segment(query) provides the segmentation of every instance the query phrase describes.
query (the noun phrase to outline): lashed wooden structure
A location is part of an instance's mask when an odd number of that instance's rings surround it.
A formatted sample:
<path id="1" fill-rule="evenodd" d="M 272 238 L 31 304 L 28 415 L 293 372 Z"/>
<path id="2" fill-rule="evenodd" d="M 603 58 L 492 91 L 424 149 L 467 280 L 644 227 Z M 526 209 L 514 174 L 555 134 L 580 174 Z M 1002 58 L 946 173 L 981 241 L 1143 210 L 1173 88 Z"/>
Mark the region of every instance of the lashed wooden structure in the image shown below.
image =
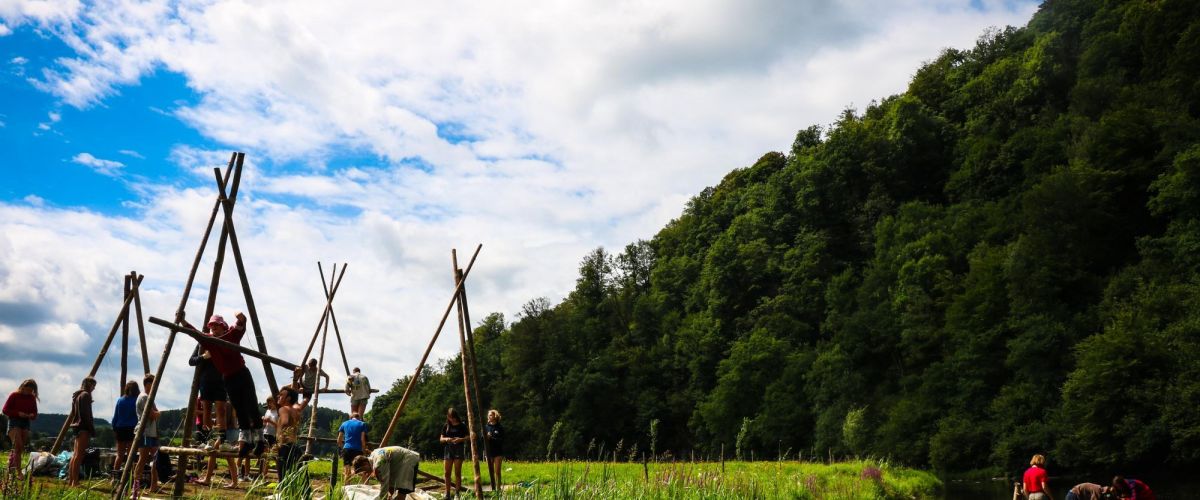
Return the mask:
<path id="1" fill-rule="evenodd" d="M 124 283 L 123 304 L 89 372 L 87 377 L 95 377 L 109 349 L 118 329 L 122 331 L 120 366 L 121 368 L 119 390 L 123 390 L 127 380 L 127 373 L 130 326 L 130 315 L 135 313 L 143 369 L 143 373 L 149 373 L 149 362 L 140 297 L 140 285 L 144 277 L 132 270 L 129 274 L 124 276 Z M 52 454 L 57 454 L 60 450 L 68 428 L 70 424 L 75 418 L 75 409 L 73 404 L 67 418 L 59 432 L 51 448 Z"/>

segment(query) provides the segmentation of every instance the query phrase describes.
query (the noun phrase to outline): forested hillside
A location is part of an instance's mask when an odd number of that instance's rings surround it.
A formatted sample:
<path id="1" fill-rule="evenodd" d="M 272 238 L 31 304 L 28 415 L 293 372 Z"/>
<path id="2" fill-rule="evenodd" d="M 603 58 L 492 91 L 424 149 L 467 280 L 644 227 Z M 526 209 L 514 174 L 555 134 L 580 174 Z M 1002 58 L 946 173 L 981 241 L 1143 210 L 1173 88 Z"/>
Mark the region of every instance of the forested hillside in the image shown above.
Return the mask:
<path id="1" fill-rule="evenodd" d="M 483 401 L 505 413 L 509 455 L 544 457 L 557 422 L 554 453 L 575 456 L 616 448 L 713 456 L 723 446 L 728 456 L 872 455 L 948 471 L 1024 464 L 1033 452 L 1047 453 L 1058 467 L 1135 467 L 1200 464 L 1200 1 L 1048 1 L 1025 27 L 986 32 L 972 50 L 947 50 L 916 70 L 906 92 L 843 114 L 834 124 L 801 129 L 790 151 L 769 153 L 692 198 L 683 213 L 648 241 L 638 241 L 615 253 L 599 249 L 582 258 L 576 288 L 560 305 L 532 299 L 510 325 L 498 315 L 475 319 Z M 427 371 L 396 435 L 426 451 L 432 451 L 446 405 L 464 406 L 457 358 Z M 375 433 L 383 433 L 406 379 L 378 400 L 369 416 Z"/>

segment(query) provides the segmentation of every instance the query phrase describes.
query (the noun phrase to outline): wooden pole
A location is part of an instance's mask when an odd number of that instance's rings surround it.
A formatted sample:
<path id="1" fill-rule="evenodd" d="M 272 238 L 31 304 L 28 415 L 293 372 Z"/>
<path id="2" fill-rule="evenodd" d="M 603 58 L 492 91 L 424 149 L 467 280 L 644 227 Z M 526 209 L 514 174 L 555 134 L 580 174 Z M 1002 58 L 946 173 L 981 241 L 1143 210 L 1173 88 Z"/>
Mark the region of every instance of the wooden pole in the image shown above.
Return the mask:
<path id="1" fill-rule="evenodd" d="M 334 327 L 335 335 L 347 377 L 351 374 L 343 343 L 340 334 L 340 330 L 332 307 L 330 304 L 329 315 Z M 324 274 L 320 262 L 318 262 L 319 271 L 321 275 L 324 293 L 328 302 L 329 298 L 329 288 L 326 283 Z M 343 263 L 343 273 L 348 264 Z M 336 262 L 334 265 L 336 273 Z"/>
<path id="2" fill-rule="evenodd" d="M 124 390 L 127 379 L 128 351 L 129 343 L 129 311 L 127 307 L 125 313 L 121 317 L 121 352 L 119 392 Z M 124 292 L 123 298 L 128 301 L 132 298 L 131 291 L 131 283 L 133 279 L 133 275 L 125 275 L 123 288 Z"/>
<path id="3" fill-rule="evenodd" d="M 316 391 L 320 390 L 320 378 L 318 375 L 314 380 L 312 407 L 308 431 L 308 436 L 313 438 L 317 419 L 317 413 L 320 393 Z M 328 322 L 327 320 L 322 336 L 321 347 L 318 358 L 318 374 L 323 371 L 323 364 L 328 333 Z M 312 455 L 313 440 L 306 441 L 305 455 Z"/>
<path id="4" fill-rule="evenodd" d="M 457 260 L 454 256 L 452 271 L 455 283 L 456 295 L 460 300 L 456 301 L 457 305 L 458 325 L 461 349 L 460 359 L 461 363 L 463 386 L 469 435 L 469 441 L 474 471 L 474 486 L 476 498 L 483 498 L 480 472 L 479 455 L 476 440 L 476 413 L 474 406 L 471 389 L 469 351 L 467 344 L 461 297 L 463 286 L 461 279 L 457 272 Z M 446 477 L 448 483 L 450 478 Z"/>
<path id="5" fill-rule="evenodd" d="M 232 216 L 233 209 L 240 183 L 240 178 L 244 160 L 244 153 L 238 152 L 233 181 L 228 197 L 223 204 L 223 208 L 230 246 L 246 303 L 246 311 L 252 327 L 259 352 L 264 354 L 268 352 L 242 257 Z M 272 394 L 278 393 L 278 386 L 271 365 L 264 361 L 263 368 Z M 224 187 L 220 186 L 221 193 L 224 198 Z"/>
<path id="6" fill-rule="evenodd" d="M 454 290 L 451 300 L 447 305 L 441 320 L 407 386 L 385 433 L 380 440 L 381 446 L 386 446 L 393 432 L 397 422 L 417 381 L 431 351 L 454 305 L 457 301 L 461 285 Z M 471 270 L 482 245 L 480 244 L 476 249 L 464 273 L 464 281 Z"/>
<path id="7" fill-rule="evenodd" d="M 303 357 L 300 362 L 303 365 L 308 359 L 315 345 L 316 340 L 326 322 L 328 316 L 332 311 L 332 301 L 338 290 L 347 266 L 343 266 L 342 271 L 339 275 L 335 270 L 332 274 L 338 274 L 338 278 L 331 288 L 327 298 L 326 304 L 321 317 Z"/>
<path id="8" fill-rule="evenodd" d="M 212 232 L 218 212 L 223 205 L 220 194 L 214 204 L 205 232 L 194 259 L 176 314 L 176 322 L 180 324 L 205 249 Z M 182 437 L 182 444 L 185 448 L 190 445 L 194 426 L 196 400 L 200 383 L 201 367 L 197 366 L 193 371 L 193 377 L 184 418 L 184 433 Z M 209 295 L 206 305 L 206 315 L 201 319 L 204 324 L 215 308 L 217 286 L 224 255 L 225 239 L 224 229 L 222 229 L 217 255 L 214 264 L 214 277 L 209 289 Z M 219 192 L 223 192 L 223 187 L 230 181 L 237 156 L 234 152 L 228 163 L 224 176 L 218 175 L 217 181 Z M 176 477 L 173 487 L 173 496 L 180 497 L 184 489 L 186 474 L 179 473 Z M 187 471 L 188 456 L 180 455 L 177 461 L 177 471 Z"/>
<path id="9" fill-rule="evenodd" d="M 247 347 L 221 339 L 207 335 L 194 329 L 172 323 L 162 319 L 154 317 L 150 317 L 149 322 L 177 332 L 186 334 L 202 344 L 209 344 L 218 346 L 237 351 L 244 355 L 252 357 L 289 370 L 294 370 L 297 365 L 285 360 L 268 355 Z"/>
<path id="10" fill-rule="evenodd" d="M 143 439 L 145 430 L 144 425 L 147 421 L 151 410 L 154 406 L 156 396 L 161 383 L 163 373 L 173 346 L 176 335 L 173 330 L 169 335 L 157 368 L 155 374 L 155 381 L 148 395 L 148 399 L 139 418 L 134 437 L 134 443 L 141 443 Z M 131 470 L 134 464 L 134 457 L 139 454 L 136 448 L 127 453 L 126 461 L 122 469 L 122 474 L 120 480 L 114 492 L 113 498 L 118 499 L 125 498 L 125 494 L 129 485 Z M 185 470 L 178 470 L 178 475 L 186 475 Z"/>
<path id="11" fill-rule="evenodd" d="M 150 372 L 147 343 L 146 342 L 143 316 L 140 298 L 140 288 L 134 286 L 132 292 L 134 295 L 134 308 L 136 315 L 136 324 L 142 358 L 143 374 Z M 133 273 L 136 275 L 136 271 Z"/>
<path id="12" fill-rule="evenodd" d="M 486 435 L 486 422 L 487 414 L 482 409 L 482 401 L 479 388 L 479 379 L 473 333 L 470 318 L 465 282 L 461 288 L 459 300 L 462 308 L 467 340 L 470 356 L 470 363 L 472 379 L 472 387 L 480 421 L 480 429 L 484 429 Z M 489 480 L 493 491 L 500 491 L 495 479 L 495 472 L 489 443 L 485 435 L 483 441 L 485 461 L 489 472 Z M 457 280 L 462 280 L 462 270 L 457 268 L 457 259 L 454 255 Z"/>
<path id="13" fill-rule="evenodd" d="M 126 318 L 131 301 L 131 296 L 127 295 L 122 307 L 110 329 L 105 341 L 102 346 L 88 374 L 89 377 L 94 377 L 101 365 L 120 325 L 122 318 Z M 68 414 L 68 417 L 60 430 L 51 448 L 51 453 L 56 455 L 61 450 L 61 446 L 70 423 L 74 418 L 74 404 Z M 139 285 L 143 277 L 139 277 L 135 279 Z"/>

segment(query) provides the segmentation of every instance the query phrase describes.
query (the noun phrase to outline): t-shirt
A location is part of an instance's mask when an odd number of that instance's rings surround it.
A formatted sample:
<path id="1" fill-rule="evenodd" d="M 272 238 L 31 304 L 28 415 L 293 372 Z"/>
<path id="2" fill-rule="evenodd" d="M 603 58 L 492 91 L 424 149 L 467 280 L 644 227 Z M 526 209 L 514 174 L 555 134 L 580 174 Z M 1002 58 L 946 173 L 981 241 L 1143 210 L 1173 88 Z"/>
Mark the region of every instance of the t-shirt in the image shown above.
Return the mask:
<path id="1" fill-rule="evenodd" d="M 467 425 L 461 421 L 456 425 L 446 424 L 443 429 L 442 434 L 443 436 L 451 438 L 464 438 L 469 436 L 469 431 Z"/>
<path id="2" fill-rule="evenodd" d="M 157 427 L 157 419 L 151 419 L 143 424 L 143 437 L 158 438 Z M 147 403 L 149 403 L 149 398 L 148 394 L 142 394 L 137 398 L 136 405 L 137 413 L 139 417 L 144 413 Z M 156 405 L 150 404 L 151 412 L 156 411 Z"/>
<path id="3" fill-rule="evenodd" d="M 245 361 L 240 352 L 214 343 L 206 343 L 204 348 L 210 352 L 212 362 L 223 377 L 228 377 L 236 373 L 245 366 Z M 245 325 L 239 320 L 221 337 L 215 337 L 235 344 L 239 344 L 246 331 Z"/>
<path id="4" fill-rule="evenodd" d="M 364 450 L 364 444 L 361 439 L 364 432 L 368 431 L 368 426 L 365 422 L 355 419 L 350 419 L 343 423 L 339 428 L 338 432 L 344 435 L 344 449 L 360 450 Z"/>
<path id="5" fill-rule="evenodd" d="M 139 416 L 136 409 L 136 404 L 137 398 L 128 396 L 121 396 L 117 401 L 115 406 L 114 415 L 111 423 L 113 428 L 132 428 L 136 426 Z"/>
<path id="6" fill-rule="evenodd" d="M 1070 491 L 1079 497 L 1080 500 L 1099 500 L 1103 498 L 1103 490 L 1101 485 L 1093 483 L 1081 483 L 1072 488 Z"/>
<path id="7" fill-rule="evenodd" d="M 1037 466 L 1032 466 L 1026 470 L 1023 476 L 1024 489 L 1027 494 L 1034 493 L 1043 492 L 1042 484 L 1048 481 L 1048 476 L 1044 468 Z"/>
<path id="8" fill-rule="evenodd" d="M 37 402 L 36 397 L 31 394 L 26 394 L 19 391 L 15 391 L 10 394 L 3 407 L 3 414 L 12 418 L 25 418 L 23 417 L 18 417 L 18 413 L 31 413 L 36 415 L 37 411 Z"/>
<path id="9" fill-rule="evenodd" d="M 273 423 L 269 423 L 264 420 L 264 434 L 269 435 L 276 435 L 276 425 Z M 278 411 L 269 409 L 265 411 L 265 416 L 270 418 L 271 422 L 277 422 L 279 417 L 278 416 Z"/>
<path id="10" fill-rule="evenodd" d="M 319 371 L 317 367 L 311 367 L 306 365 L 303 370 L 301 381 L 302 387 L 309 390 L 315 389 Z"/>
<path id="11" fill-rule="evenodd" d="M 1155 500 L 1155 495 L 1149 487 L 1142 481 L 1134 479 L 1126 479 L 1127 484 L 1129 485 L 1133 493 L 1132 500 Z"/>
<path id="12" fill-rule="evenodd" d="M 351 376 L 347 385 L 348 389 L 351 393 L 351 399 L 356 400 L 369 399 L 371 392 L 371 390 L 368 378 L 360 373 L 360 374 Z"/>

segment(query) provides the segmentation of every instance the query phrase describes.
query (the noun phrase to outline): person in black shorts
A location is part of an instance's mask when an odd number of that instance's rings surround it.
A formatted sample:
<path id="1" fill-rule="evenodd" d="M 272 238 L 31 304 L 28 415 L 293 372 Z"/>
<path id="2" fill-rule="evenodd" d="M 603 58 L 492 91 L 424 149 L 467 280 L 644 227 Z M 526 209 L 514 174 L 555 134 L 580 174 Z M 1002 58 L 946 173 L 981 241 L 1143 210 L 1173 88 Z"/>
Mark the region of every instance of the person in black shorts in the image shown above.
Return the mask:
<path id="1" fill-rule="evenodd" d="M 225 440 L 225 421 L 223 417 L 226 413 L 225 405 L 228 398 L 221 375 L 211 361 L 211 354 L 198 345 L 189 360 L 189 365 L 199 367 L 200 374 L 199 401 L 197 412 L 201 425 L 196 430 L 195 440 L 199 442 L 206 442 L 215 434 L 216 440 L 212 447 L 218 447 Z M 214 422 L 217 432 L 213 434 Z"/>
<path id="2" fill-rule="evenodd" d="M 122 395 L 116 402 L 112 424 L 115 437 L 117 452 L 114 456 L 113 469 L 117 470 L 125 463 L 126 455 L 133 447 L 134 432 L 139 418 L 136 409 L 136 402 L 141 391 L 137 381 L 128 381 L 125 386 Z"/>
<path id="3" fill-rule="evenodd" d="M 485 425 L 485 438 L 487 441 L 487 450 L 489 454 L 487 458 L 489 470 L 495 479 L 495 487 L 500 488 L 502 484 L 502 463 L 504 455 L 504 430 L 502 424 L 500 423 L 501 415 L 499 411 L 495 409 L 490 409 L 487 414 L 487 422 Z"/>
<path id="4" fill-rule="evenodd" d="M 460 419 L 455 409 L 452 407 L 447 410 L 446 422 L 442 430 L 439 440 L 444 446 L 444 463 L 446 494 L 448 499 L 451 494 L 451 471 L 455 473 L 454 491 L 456 492 L 461 489 L 461 469 L 465 454 L 465 445 L 469 433 L 467 425 Z"/>

